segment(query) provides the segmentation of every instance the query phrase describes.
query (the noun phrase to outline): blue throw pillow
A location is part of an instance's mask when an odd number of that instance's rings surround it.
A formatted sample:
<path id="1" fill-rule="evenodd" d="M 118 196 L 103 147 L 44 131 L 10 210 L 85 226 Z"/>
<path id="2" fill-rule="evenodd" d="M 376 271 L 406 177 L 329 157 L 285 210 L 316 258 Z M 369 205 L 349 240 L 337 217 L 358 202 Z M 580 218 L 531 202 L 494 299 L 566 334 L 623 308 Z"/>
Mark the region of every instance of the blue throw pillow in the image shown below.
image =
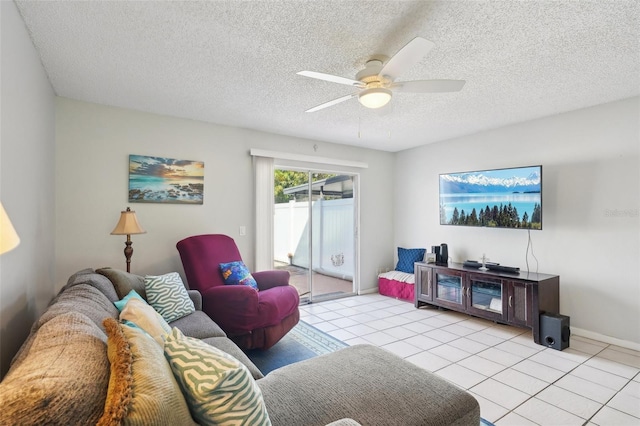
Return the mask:
<path id="1" fill-rule="evenodd" d="M 257 283 L 246 266 L 242 261 L 236 261 L 232 262 L 219 264 L 223 279 L 226 285 L 246 285 L 252 287 L 257 291 L 258 289 Z"/>
<path id="2" fill-rule="evenodd" d="M 118 301 L 114 302 L 114 304 L 121 313 L 128 301 L 132 298 L 136 298 L 142 301 L 146 304 L 148 303 L 134 290 L 131 290 L 124 298 Z"/>
<path id="3" fill-rule="evenodd" d="M 396 266 L 395 270 L 407 273 L 414 274 L 414 263 L 418 262 L 423 260 L 426 250 L 425 248 L 421 248 L 407 249 L 398 247 L 398 262 Z"/>

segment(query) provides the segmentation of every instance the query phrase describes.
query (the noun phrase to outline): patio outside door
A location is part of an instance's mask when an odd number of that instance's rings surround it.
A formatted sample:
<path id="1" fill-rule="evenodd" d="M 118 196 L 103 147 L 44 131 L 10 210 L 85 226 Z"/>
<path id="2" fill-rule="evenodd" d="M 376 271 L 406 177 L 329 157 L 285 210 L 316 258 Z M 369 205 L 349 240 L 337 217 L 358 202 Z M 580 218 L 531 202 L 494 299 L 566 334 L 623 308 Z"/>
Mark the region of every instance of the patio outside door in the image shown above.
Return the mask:
<path id="1" fill-rule="evenodd" d="M 355 290 L 354 280 L 357 258 L 355 238 L 356 213 L 354 183 L 358 176 L 352 175 L 324 173 L 308 170 L 275 169 L 274 248 L 274 268 L 289 270 L 291 275 L 290 284 L 296 287 L 303 303 L 341 297 L 354 294 Z"/>

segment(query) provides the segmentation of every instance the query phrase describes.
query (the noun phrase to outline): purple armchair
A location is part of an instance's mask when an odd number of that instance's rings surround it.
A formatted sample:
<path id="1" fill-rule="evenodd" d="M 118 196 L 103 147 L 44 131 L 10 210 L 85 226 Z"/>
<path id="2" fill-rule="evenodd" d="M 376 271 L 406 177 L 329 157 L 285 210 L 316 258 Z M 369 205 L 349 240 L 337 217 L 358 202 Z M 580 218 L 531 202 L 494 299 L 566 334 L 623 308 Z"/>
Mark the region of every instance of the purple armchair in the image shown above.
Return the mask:
<path id="1" fill-rule="evenodd" d="M 225 285 L 218 264 L 243 260 L 233 239 L 225 235 L 215 234 L 188 237 L 178 242 L 177 247 L 180 254 L 189 287 L 198 291 L 202 294 L 203 311 L 217 323 L 237 345 L 244 349 L 252 349 L 257 348 L 268 349 L 276 343 L 299 322 L 299 296 L 296 289 L 289 285 L 289 272 L 277 270 L 257 272 L 252 273 L 258 285 L 259 291 L 245 285 Z"/>

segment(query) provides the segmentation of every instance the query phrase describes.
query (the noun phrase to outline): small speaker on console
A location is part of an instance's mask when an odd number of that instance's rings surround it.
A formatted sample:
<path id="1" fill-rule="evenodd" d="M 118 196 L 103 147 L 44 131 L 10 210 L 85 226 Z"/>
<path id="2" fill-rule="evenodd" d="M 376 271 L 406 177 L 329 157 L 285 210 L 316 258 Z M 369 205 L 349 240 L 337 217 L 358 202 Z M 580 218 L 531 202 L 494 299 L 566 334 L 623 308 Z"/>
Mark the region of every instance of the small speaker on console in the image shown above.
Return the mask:
<path id="1" fill-rule="evenodd" d="M 442 243 L 440 247 L 440 258 L 441 258 L 440 262 L 446 264 L 448 263 L 449 256 L 448 253 L 448 248 L 447 244 L 443 243 Z"/>
<path id="2" fill-rule="evenodd" d="M 545 346 L 561 351 L 569 347 L 570 333 L 570 317 L 558 314 L 545 313 L 540 315 L 540 343 Z"/>

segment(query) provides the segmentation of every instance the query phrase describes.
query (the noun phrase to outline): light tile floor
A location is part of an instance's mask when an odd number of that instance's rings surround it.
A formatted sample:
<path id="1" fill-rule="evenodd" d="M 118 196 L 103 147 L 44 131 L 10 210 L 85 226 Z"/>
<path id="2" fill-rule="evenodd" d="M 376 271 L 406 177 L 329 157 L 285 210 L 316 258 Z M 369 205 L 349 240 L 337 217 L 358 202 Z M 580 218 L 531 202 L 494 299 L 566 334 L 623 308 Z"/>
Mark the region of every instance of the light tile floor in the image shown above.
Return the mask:
<path id="1" fill-rule="evenodd" d="M 369 343 L 386 349 L 423 368 L 441 376 L 472 393 L 480 403 L 482 417 L 500 426 L 509 425 L 640 425 L 640 352 L 576 336 L 571 336 L 569 348 L 559 351 L 534 344 L 530 330 L 503 325 L 454 312 L 429 308 L 416 309 L 411 303 L 375 294 L 368 294 L 301 306 L 301 319 L 348 344 Z"/>

